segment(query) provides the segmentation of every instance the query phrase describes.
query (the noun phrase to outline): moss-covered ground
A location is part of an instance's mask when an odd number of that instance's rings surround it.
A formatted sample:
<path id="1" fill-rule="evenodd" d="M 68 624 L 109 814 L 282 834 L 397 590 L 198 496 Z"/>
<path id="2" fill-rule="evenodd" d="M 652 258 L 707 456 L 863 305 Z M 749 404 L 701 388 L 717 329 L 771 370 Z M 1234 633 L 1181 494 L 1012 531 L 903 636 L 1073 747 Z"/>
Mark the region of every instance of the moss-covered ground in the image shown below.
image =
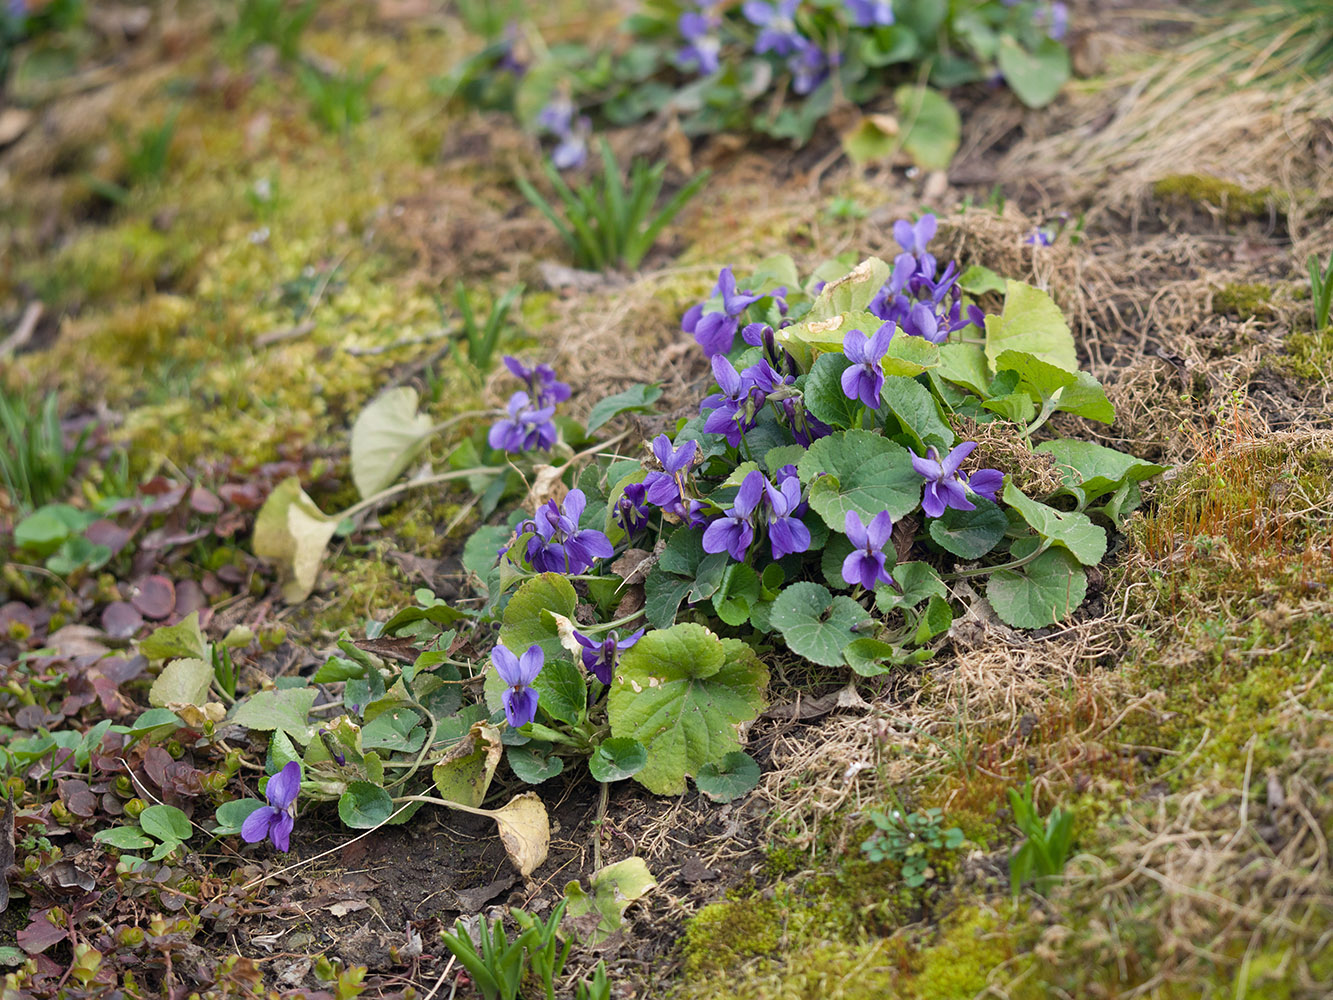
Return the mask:
<path id="1" fill-rule="evenodd" d="M 750 878 L 722 889 L 695 913 L 677 909 L 648 954 L 669 958 L 655 970 L 625 962 L 638 994 L 690 1000 L 1040 998 L 1328 997 L 1333 986 L 1333 897 L 1333 445 L 1326 408 L 1333 330 L 1312 330 L 1295 292 L 1303 264 L 1273 255 L 1198 279 L 1197 295 L 1171 319 L 1195 324 L 1169 351 L 1144 351 L 1156 288 L 1133 298 L 1117 338 L 1162 372 L 1157 396 L 1129 393 L 1107 442 L 1172 458 L 1123 528 L 1105 571 L 1099 606 L 1069 628 L 1004 648 L 957 645 L 861 720 L 880 727 L 852 798 L 819 813 L 816 793 L 850 780 L 844 758 L 781 777 Z M 497 404 L 506 391 L 470 361 L 449 303 L 456 280 L 487 304 L 521 279 L 530 286 L 503 346 L 562 364 L 602 391 L 653 378 L 680 384 L 700 373 L 676 351 L 678 316 L 726 263 L 741 266 L 782 250 L 813 261 L 849 249 L 882 250 L 887 221 L 925 196 L 901 174 L 775 177 L 757 153 L 737 153 L 639 276 L 582 290 L 542 285 L 537 262 L 559 258 L 558 244 L 512 186 L 511 173 L 537 164 L 539 149 L 511 125 L 449 106 L 429 84 L 476 44 L 452 16 L 394 17 L 398 4 L 322 3 L 302 47 L 328 67 L 380 67 L 366 120 L 334 132 L 314 121 L 297 73 L 270 52 L 225 45 L 227 19 L 211 4 L 174 4 L 135 44 L 103 54 L 108 82 L 85 90 L 40 49 L 20 54 L 10 96 L 38 117 L 0 156 L 0 315 L 11 328 L 32 302 L 43 308 L 35 339 L 0 368 L 6 391 L 59 391 L 63 413 L 100 422 L 105 439 L 82 493 L 102 491 L 121 461 L 133 483 L 163 472 L 209 485 L 292 462 L 326 511 L 355 501 L 347 470 L 346 430 L 363 404 L 389 383 L 415 385 L 434 421 Z M 420 577 L 394 553 L 447 561 L 477 516 L 464 489 L 442 489 L 394 501 L 333 546 L 317 593 L 288 623 L 307 646 L 409 604 Z M 1162 176 L 1145 196 L 1167 213 L 1198 214 L 1224 227 L 1230 253 L 1256 232 L 1322 202 L 1275 176 L 1244 185 L 1202 172 Z M 1074 848 L 1061 878 L 1011 894 L 1006 859 L 1021 841 L 1005 793 L 1028 784 L 1042 816 L 1057 807 L 1073 814 Z M 901 859 L 868 862 L 859 846 L 874 834 L 868 811 L 936 809 L 966 837 L 959 849 L 931 849 L 925 882 L 908 886 Z M 1097 261 L 1085 247 L 1066 270 L 1034 263 L 1019 242 L 1044 207 L 1031 201 L 976 224 L 977 210 L 957 213 L 957 239 L 982 262 L 996 231 L 1011 237 L 1013 258 L 1055 284 Z M 52 632 L 74 611 L 59 583 L 7 566 L 0 585 L 7 597 L 56 601 Z M 170 119 L 175 129 L 162 169 L 146 173 L 131 162 L 138 137 Z M 1266 352 L 1243 376 L 1207 366 L 1223 335 Z M 1288 395 L 1282 422 L 1256 410 L 1247 392 L 1276 377 Z M 200 569 L 245 564 L 234 538 L 190 556 Z M 834 218 L 825 208 L 836 197 L 867 205 L 868 218 Z M 79 52 L 108 44 L 87 27 L 60 43 Z M 805 738 L 839 744 L 841 723 L 810 726 Z M 957 184 L 941 209 L 985 196 Z M 244 584 L 262 598 L 270 581 L 257 576 Z M 1085 321 L 1087 353 L 1103 346 Z M 1274 340 L 1243 340 L 1256 325 Z"/>

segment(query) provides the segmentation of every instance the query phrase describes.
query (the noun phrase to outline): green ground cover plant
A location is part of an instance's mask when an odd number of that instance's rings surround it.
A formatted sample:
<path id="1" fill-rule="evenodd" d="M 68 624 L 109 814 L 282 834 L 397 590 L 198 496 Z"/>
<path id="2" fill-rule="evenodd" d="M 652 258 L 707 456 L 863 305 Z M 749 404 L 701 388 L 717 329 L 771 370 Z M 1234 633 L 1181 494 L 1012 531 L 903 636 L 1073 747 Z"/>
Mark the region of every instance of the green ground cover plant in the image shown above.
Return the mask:
<path id="1" fill-rule="evenodd" d="M 622 126 L 655 116 L 674 119 L 687 137 L 744 129 L 802 144 L 841 101 L 870 106 L 891 93 L 897 117 L 869 114 L 843 136 L 849 153 L 857 160 L 883 158 L 903 149 L 924 167 L 946 167 L 958 143 L 958 114 L 940 90 L 994 78 L 1003 80 L 1026 105 L 1039 108 L 1052 100 L 1070 74 L 1069 55 L 1063 42 L 1069 13 L 1063 3 L 974 0 L 946 5 L 902 0 L 816 0 L 756 0 L 734 5 L 653 0 L 641 4 L 613 44 L 590 46 L 574 40 L 547 45 L 530 25 L 511 24 L 503 37 L 488 33 L 489 45 L 438 82 L 440 92 L 480 107 L 508 109 L 527 127 L 554 139 L 553 162 L 563 170 L 583 164 L 588 136 L 594 127 Z"/>

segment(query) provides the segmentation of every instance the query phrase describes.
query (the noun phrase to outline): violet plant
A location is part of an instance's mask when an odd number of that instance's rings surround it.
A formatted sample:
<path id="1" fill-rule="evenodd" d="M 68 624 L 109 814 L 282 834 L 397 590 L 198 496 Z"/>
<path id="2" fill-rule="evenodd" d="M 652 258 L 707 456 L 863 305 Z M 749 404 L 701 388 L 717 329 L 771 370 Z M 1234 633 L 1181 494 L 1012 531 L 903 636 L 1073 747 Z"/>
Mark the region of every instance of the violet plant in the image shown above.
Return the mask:
<path id="1" fill-rule="evenodd" d="M 689 138 L 723 132 L 753 132 L 801 145 L 837 103 L 847 100 L 862 106 L 893 93 L 903 122 L 922 121 L 919 135 L 902 135 L 901 148 L 932 170 L 946 166 L 954 144 L 934 147 L 932 138 L 957 129 L 957 117 L 939 91 L 970 83 L 1003 82 L 1027 105 L 1038 108 L 1052 101 L 1070 74 L 1067 6 L 1059 0 L 957 0 L 949 4 L 910 3 L 899 0 L 753 0 L 728 5 L 703 0 L 643 0 L 624 24 L 625 37 L 529 48 L 545 53 L 535 65 L 515 64 L 513 45 L 495 41 L 435 85 L 438 92 L 477 106 L 509 110 L 546 141 L 552 164 L 564 171 L 583 165 L 588 131 L 670 115 Z M 857 128 L 843 137 L 850 156 L 860 157 Z M 610 50 L 623 53 L 623 58 L 606 59 Z"/>
<path id="2" fill-rule="evenodd" d="M 656 794 L 680 794 L 690 781 L 719 802 L 741 795 L 759 779 L 759 766 L 741 748 L 741 733 L 766 704 L 770 659 L 801 659 L 836 684 L 910 668 L 945 648 L 954 618 L 981 599 L 1011 628 L 1039 628 L 1076 617 L 1088 589 L 1087 576 L 1159 467 L 1079 438 L 1051 436 L 1047 423 L 1057 412 L 1108 423 L 1115 414 L 1098 382 L 1078 367 L 1075 341 L 1056 304 L 1039 289 L 939 258 L 932 249 L 938 221 L 927 214 L 894 226 L 894 259 L 832 260 L 802 279 L 790 257 L 770 257 L 748 273 L 723 267 L 703 302 L 684 303 L 680 337 L 694 340 L 707 389 L 694 412 L 635 444 L 633 429 L 599 441 L 592 434 L 621 413 L 651 411 L 656 389 L 636 385 L 594 406 L 585 426 L 555 413 L 573 395 L 551 367 L 504 359 L 518 387 L 502 417 L 455 448 L 449 474 L 494 500 L 461 555 L 472 596 L 448 604 L 428 591 L 366 635 L 417 650 L 415 662 L 392 667 L 345 638 L 313 682 L 342 685 L 342 715 L 322 715 L 304 751 L 280 729 L 271 733 L 270 766 L 297 759 L 306 773 L 298 792 L 312 801 L 336 801 L 345 824 L 364 829 L 426 802 L 479 812 L 501 754 L 520 783 L 541 784 L 576 762 L 601 784 L 632 779 Z M 219 810 L 219 830 L 278 841 L 287 835 L 296 791 L 273 779 L 269 799 Z M 296 727 L 266 699 L 306 718 L 315 688 L 252 694 L 229 718 L 243 727 Z M 1001 456 L 1025 452 L 1052 459 L 1060 481 L 1033 478 Z M 394 428 L 395 449 L 418 418 L 379 400 L 368 409 Z M 505 496 L 523 497 L 522 510 L 495 514 Z M 290 495 L 287 518 L 314 517 Z M 406 469 L 398 453 L 373 468 Z M 982 427 L 974 440 L 959 439 L 962 427 Z M 533 856 L 513 850 L 521 871 Z"/>

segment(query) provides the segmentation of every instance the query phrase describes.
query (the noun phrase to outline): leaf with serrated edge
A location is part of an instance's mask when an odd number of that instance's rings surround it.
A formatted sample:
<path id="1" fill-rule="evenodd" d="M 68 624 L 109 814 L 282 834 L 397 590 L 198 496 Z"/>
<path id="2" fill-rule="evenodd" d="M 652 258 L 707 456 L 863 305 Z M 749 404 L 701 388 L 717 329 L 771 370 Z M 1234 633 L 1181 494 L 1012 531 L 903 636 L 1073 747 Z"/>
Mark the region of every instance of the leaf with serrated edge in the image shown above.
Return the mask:
<path id="1" fill-rule="evenodd" d="M 648 750 L 649 762 L 634 778 L 655 794 L 678 794 L 685 789 L 685 776 L 693 776 L 706 763 L 720 761 L 726 753 L 739 749 L 738 726 L 755 718 L 764 705 L 768 671 L 748 645 L 737 640 L 722 640 L 699 624 L 683 624 L 647 634 L 625 653 L 608 695 L 608 714 L 613 736 L 635 738 Z"/>
<path id="2" fill-rule="evenodd" d="M 797 466 L 801 480 L 810 486 L 808 502 L 834 531 L 843 530 L 846 510 L 855 510 L 865 524 L 884 509 L 896 520 L 914 510 L 920 502 L 923 481 L 913 468 L 908 450 L 870 431 L 850 430 L 815 441 Z"/>
<path id="3" fill-rule="evenodd" d="M 190 705 L 199 708 L 206 703 L 208 690 L 214 678 L 213 667 L 202 659 L 192 658 L 175 659 L 167 664 L 154 682 L 149 693 L 149 703 L 155 707 L 165 707 L 170 704 Z"/>
<path id="4" fill-rule="evenodd" d="M 1013 483 L 1006 483 L 1002 495 L 1004 501 L 1017 511 L 1038 534 L 1067 549 L 1084 565 L 1094 565 L 1105 555 L 1107 540 L 1105 529 L 1095 524 L 1084 514 L 1077 512 L 1063 512 L 1029 498 Z"/>
<path id="5" fill-rule="evenodd" d="M 1000 354 L 1006 350 L 1025 352 L 1071 373 L 1078 371 L 1074 339 L 1060 308 L 1044 291 L 1011 279 L 1006 282 L 1005 304 L 1001 314 L 986 316 L 985 353 L 993 368 Z"/>
<path id="6" fill-rule="evenodd" d="M 1077 609 L 1086 595 L 1087 584 L 1085 572 L 1072 555 L 1061 549 L 1051 548 L 1020 570 L 996 572 L 987 582 L 987 598 L 1002 621 L 1016 628 L 1036 628 L 1055 623 Z"/>
<path id="7" fill-rule="evenodd" d="M 834 596 L 822 585 L 811 582 L 801 582 L 785 588 L 775 601 L 771 616 L 771 623 L 781 631 L 784 640 L 793 652 L 815 663 L 826 666 L 840 666 L 843 662 L 842 650 L 857 637 L 852 628 L 870 617 L 861 606 L 845 595 Z"/>

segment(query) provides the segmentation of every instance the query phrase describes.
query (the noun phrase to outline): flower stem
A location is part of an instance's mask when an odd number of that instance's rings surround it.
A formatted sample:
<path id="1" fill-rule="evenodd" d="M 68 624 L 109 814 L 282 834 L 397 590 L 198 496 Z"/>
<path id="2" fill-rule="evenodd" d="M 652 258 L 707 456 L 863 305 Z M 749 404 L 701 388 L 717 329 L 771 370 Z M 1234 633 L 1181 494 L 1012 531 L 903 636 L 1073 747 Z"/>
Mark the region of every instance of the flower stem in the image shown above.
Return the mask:
<path id="1" fill-rule="evenodd" d="M 370 496 L 336 514 L 330 516 L 339 520 L 351 517 L 383 501 L 415 487 L 421 487 L 466 478 L 479 474 L 497 474 L 506 470 L 483 466 L 437 474 L 422 479 L 412 480 L 394 485 Z"/>
<path id="2" fill-rule="evenodd" d="M 944 575 L 944 579 L 963 579 L 976 577 L 1019 568 L 1032 562 L 1050 548 L 1052 544 L 1051 540 L 1044 539 L 1035 551 L 1027 556 L 1007 563 L 968 570 L 961 570 Z"/>

